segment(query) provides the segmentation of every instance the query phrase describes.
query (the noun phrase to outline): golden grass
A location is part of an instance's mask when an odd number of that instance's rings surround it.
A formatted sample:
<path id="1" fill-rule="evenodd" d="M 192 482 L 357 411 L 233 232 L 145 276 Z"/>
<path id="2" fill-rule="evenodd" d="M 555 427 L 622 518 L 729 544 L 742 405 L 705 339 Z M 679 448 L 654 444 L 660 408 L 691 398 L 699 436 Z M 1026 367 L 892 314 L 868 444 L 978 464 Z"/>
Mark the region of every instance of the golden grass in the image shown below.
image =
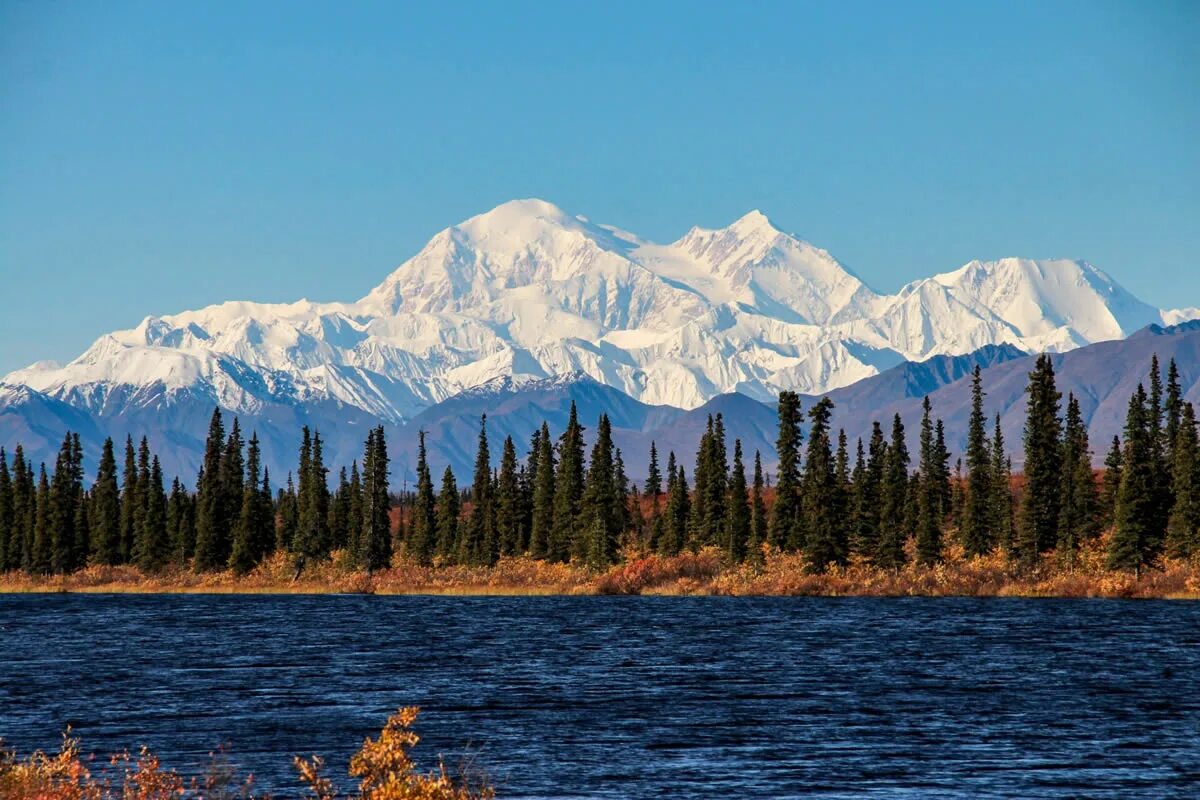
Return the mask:
<path id="1" fill-rule="evenodd" d="M 911 562 L 898 571 L 879 570 L 859 561 L 815 575 L 808 570 L 802 554 L 766 550 L 762 566 L 727 565 L 715 548 L 670 557 L 627 551 L 621 564 L 600 573 L 577 564 L 555 564 L 523 557 L 505 558 L 493 567 L 444 566 L 422 567 L 398 558 L 390 569 L 367 573 L 349 568 L 340 553 L 327 562 L 307 568 L 297 580 L 286 556 L 279 553 L 243 578 L 228 572 L 201 574 L 179 569 L 148 576 L 129 566 L 111 567 L 93 566 L 67 576 L 31 576 L 21 573 L 0 574 L 0 592 L 326 594 L 334 593 L 534 596 L 616 594 L 775 596 L 990 596 L 1152 598 L 1200 599 L 1200 565 L 1168 560 L 1139 576 L 1105 569 L 1105 538 L 1085 544 L 1069 566 L 1058 554 L 1045 554 L 1032 569 L 1011 564 L 1000 552 L 968 560 L 956 544 L 947 548 L 945 563 L 923 568 Z"/>

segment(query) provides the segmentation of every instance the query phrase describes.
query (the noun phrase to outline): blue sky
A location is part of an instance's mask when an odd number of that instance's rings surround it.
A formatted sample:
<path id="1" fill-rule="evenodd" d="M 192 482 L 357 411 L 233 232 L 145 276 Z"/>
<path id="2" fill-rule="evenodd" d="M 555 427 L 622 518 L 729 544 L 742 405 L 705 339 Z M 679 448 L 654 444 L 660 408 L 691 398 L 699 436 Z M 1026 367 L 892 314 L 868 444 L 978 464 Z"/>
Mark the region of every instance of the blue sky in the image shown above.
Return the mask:
<path id="1" fill-rule="evenodd" d="M 757 206 L 782 227 L 826 248 L 880 291 L 979 257 L 1087 257 L 1145 300 L 1161 306 L 1200 305 L 1200 4 L 1190 2 L 916 3 L 511 3 L 408 6 L 396 3 L 53 3 L 0 1 L 0 374 L 41 358 L 73 358 L 103 331 L 134 325 L 148 313 L 168 313 L 224 300 L 355 299 L 443 227 L 514 197 L 541 196 L 567 209 L 660 240 L 673 240 L 693 224 L 719 227 Z"/>

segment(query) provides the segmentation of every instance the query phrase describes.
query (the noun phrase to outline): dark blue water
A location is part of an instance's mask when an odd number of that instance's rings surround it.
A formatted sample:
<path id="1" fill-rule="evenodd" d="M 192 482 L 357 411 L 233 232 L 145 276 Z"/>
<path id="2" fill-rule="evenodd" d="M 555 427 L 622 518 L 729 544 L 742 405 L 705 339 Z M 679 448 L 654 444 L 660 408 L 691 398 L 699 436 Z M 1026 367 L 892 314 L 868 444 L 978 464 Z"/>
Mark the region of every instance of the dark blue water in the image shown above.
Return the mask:
<path id="1" fill-rule="evenodd" d="M 503 797 L 1200 797 L 1200 603 L 931 599 L 524 598 L 149 596 L 0 596 L 0 735 L 21 751 L 54 746 L 68 722 L 97 754 L 145 743 L 176 767 L 201 764 L 213 748 L 226 743 L 235 762 L 280 795 L 296 794 L 290 756 L 322 753 L 340 774 L 352 750 L 399 705 L 422 705 L 418 762 L 432 766 L 440 752 L 451 766 L 466 758 L 491 774 Z"/>

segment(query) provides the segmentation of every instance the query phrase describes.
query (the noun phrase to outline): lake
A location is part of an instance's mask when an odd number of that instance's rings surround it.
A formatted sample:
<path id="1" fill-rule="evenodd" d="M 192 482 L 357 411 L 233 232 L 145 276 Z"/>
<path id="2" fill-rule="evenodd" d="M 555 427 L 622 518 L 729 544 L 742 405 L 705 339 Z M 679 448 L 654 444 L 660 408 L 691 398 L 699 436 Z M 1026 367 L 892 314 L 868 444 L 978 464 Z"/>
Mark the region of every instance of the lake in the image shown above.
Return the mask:
<path id="1" fill-rule="evenodd" d="M 440 752 L 451 767 L 466 760 L 491 775 L 502 798 L 597 797 L 1071 797 L 1200 797 L 1200 603 L 998 599 L 496 598 L 328 596 L 0 595 L 0 735 L 21 752 L 55 746 L 68 723 L 98 755 L 145 743 L 176 768 L 196 767 L 219 745 L 264 788 L 283 796 L 298 794 L 291 755 L 323 753 L 333 774 L 343 775 L 348 757 L 400 705 L 420 705 L 418 763 L 432 768 Z"/>

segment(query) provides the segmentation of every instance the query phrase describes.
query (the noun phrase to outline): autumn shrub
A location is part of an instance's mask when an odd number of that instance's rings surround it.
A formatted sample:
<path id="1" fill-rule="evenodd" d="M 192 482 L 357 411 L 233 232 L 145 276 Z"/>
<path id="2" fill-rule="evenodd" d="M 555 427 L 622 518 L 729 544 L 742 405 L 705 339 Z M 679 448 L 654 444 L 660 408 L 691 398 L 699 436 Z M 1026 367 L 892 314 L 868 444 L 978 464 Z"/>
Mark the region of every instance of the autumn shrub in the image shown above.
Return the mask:
<path id="1" fill-rule="evenodd" d="M 126 752 L 111 756 L 108 768 L 93 768 L 94 759 L 81 755 L 79 739 L 67 732 L 58 753 L 52 755 L 39 751 L 22 760 L 0 743 L 0 797 L 9 800 L 170 800 L 178 797 L 199 800 L 222 800 L 266 798 L 255 794 L 252 778 L 240 779 L 224 757 L 217 756 L 205 774 L 187 781 L 176 771 L 164 768 L 157 757 L 144 748 L 135 757 Z M 378 738 L 367 738 L 349 763 L 349 776 L 358 779 L 356 792 L 339 796 L 331 780 L 323 776 L 324 760 L 319 757 L 293 759 L 302 785 L 318 800 L 473 800 L 485 800 L 495 795 L 486 782 L 452 777 L 441 762 L 434 771 L 420 772 L 408 753 L 420 739 L 411 728 L 420 711 L 415 707 L 402 708 L 388 719 Z"/>

